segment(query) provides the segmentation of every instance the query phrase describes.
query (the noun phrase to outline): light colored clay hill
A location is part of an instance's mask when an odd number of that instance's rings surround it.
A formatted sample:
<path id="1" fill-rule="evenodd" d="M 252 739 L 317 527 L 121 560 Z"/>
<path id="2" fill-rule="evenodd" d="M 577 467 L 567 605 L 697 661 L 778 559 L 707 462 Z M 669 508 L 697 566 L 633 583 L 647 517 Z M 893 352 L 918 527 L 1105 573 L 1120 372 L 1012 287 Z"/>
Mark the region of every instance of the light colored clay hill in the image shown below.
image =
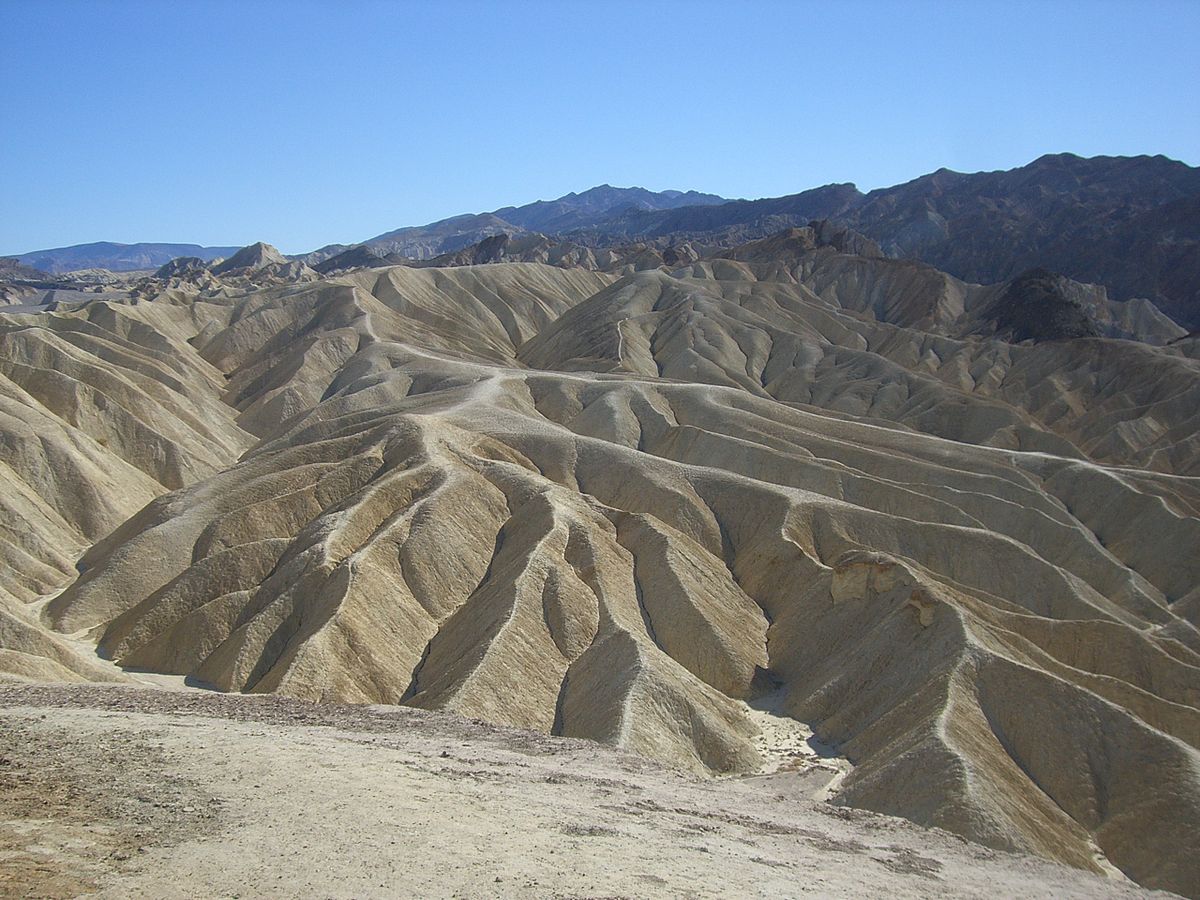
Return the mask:
<path id="1" fill-rule="evenodd" d="M 977 289 L 919 267 L 820 247 L 775 261 L 715 259 L 621 275 L 536 264 L 364 269 L 300 285 L 174 285 L 132 307 L 98 304 L 66 317 L 1 318 L 0 358 L 11 359 L 13 434 L 26 434 L 19 516 L 46 505 L 46 538 L 9 537 L 5 558 L 41 561 L 61 533 L 73 539 L 9 593 L 20 601 L 67 586 L 44 607 L 43 624 L 67 635 L 94 629 L 101 653 L 123 666 L 184 675 L 222 690 L 444 710 L 546 733 L 592 739 L 700 772 L 756 772 L 759 728 L 740 703 L 769 693 L 854 765 L 833 799 L 1099 872 L 1114 866 L 1144 885 L 1200 894 L 1200 467 L 1200 363 L 1183 349 L 1099 338 L 1014 345 L 961 330 Z M 62 401 L 25 368 L 72 373 Z"/>
<path id="2" fill-rule="evenodd" d="M 225 378 L 187 342 L 210 321 L 223 320 L 229 311 L 208 309 L 207 305 L 125 304 L 94 301 L 76 312 L 6 315 L 0 318 L 0 442 L 5 450 L 0 470 L 0 554 L 0 595 L 27 602 L 63 584 L 81 551 L 113 530 L 154 497 L 214 473 L 233 463 L 252 441 L 235 423 L 235 412 L 220 401 Z"/>
<path id="3" fill-rule="evenodd" d="M 212 266 L 213 274 L 220 275 L 242 269 L 257 269 L 272 265 L 285 265 L 288 261 L 274 246 L 259 242 L 242 248 L 226 259 Z"/>
<path id="4" fill-rule="evenodd" d="M 522 349 L 521 360 L 535 367 L 625 372 L 734 387 L 753 394 L 857 416 L 894 421 L 926 433 L 970 443 L 1042 451 L 1193 475 L 1200 453 L 1200 384 L 1195 363 L 1133 341 L 1085 340 L 1024 345 L 946 337 L 922 330 L 956 297 L 919 267 L 902 264 L 914 278 L 896 279 L 893 261 L 880 259 L 866 275 L 817 293 L 808 285 L 761 279 L 743 264 L 714 262 L 689 266 L 671 275 L 657 270 L 629 276 L 578 307 Z M 833 255 L 834 269 L 865 262 Z M 883 317 L 911 325 L 899 328 L 879 320 Z"/>

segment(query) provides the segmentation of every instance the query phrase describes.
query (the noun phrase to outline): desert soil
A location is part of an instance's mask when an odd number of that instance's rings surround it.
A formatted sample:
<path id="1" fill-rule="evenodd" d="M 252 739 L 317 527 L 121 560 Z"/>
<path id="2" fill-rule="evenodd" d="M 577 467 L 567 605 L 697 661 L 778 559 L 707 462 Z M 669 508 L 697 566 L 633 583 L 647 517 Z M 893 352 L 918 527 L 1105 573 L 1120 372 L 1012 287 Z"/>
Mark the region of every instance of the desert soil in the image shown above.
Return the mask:
<path id="1" fill-rule="evenodd" d="M 1028 857 L 994 851 L 896 819 L 811 800 L 816 787 L 803 771 L 737 779 L 705 779 L 583 741 L 555 738 L 412 708 L 312 705 L 275 696 L 238 696 L 132 687 L 0 684 L 0 896 L 7 897 L 403 897 L 707 897 L 726 896 L 1055 897 L 1140 896 L 1147 892 Z"/>

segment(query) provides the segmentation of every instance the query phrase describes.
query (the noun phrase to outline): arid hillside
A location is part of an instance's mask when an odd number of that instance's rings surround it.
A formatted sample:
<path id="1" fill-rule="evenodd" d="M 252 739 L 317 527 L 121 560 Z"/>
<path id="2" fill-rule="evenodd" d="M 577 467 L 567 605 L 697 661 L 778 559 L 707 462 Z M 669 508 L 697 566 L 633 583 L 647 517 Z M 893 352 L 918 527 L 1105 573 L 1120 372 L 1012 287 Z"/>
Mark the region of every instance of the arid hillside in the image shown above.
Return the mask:
<path id="1" fill-rule="evenodd" d="M 745 708 L 765 700 L 849 762 L 831 801 L 942 828 L 980 843 L 1195 896 L 1200 894 L 1200 382 L 1197 342 L 1148 305 L 1113 303 L 1102 290 L 1043 271 L 991 285 L 968 284 L 920 263 L 883 258 L 861 237 L 819 224 L 689 259 L 610 258 L 606 266 L 539 262 L 349 268 L 324 275 L 256 244 L 217 266 L 185 265 L 141 281 L 124 296 L 0 314 L 0 480 L 0 669 L 29 680 L 122 680 L 121 668 L 184 676 L 190 685 L 321 702 L 400 705 L 449 712 L 548 735 L 589 739 L 703 776 L 760 772 L 762 726 Z"/>

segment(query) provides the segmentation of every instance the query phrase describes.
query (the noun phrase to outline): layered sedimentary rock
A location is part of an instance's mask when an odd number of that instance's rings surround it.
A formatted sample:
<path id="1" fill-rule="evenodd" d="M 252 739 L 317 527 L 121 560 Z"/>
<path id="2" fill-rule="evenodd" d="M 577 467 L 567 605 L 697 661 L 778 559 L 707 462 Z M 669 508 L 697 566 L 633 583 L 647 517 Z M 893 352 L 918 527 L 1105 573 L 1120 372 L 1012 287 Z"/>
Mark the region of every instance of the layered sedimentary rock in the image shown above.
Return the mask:
<path id="1" fill-rule="evenodd" d="M 0 591 L 14 599 L 29 600 L 52 589 L 74 570 L 74 559 L 91 544 L 106 535 L 155 496 L 214 473 L 235 461 L 252 439 L 234 424 L 234 412 L 221 401 L 225 378 L 187 342 L 207 323 L 221 321 L 228 311 L 207 309 L 205 305 L 121 304 L 100 301 L 72 313 L 7 314 L 0 322 L 0 445 L 4 450 L 0 467 L 0 548 L 4 561 Z"/>
<path id="2" fill-rule="evenodd" d="M 1091 869 L 1111 864 L 1146 884 L 1196 893 L 1200 814 L 1200 428 L 1200 364 L 1183 341 L 1166 348 L 1106 338 L 1005 343 L 986 314 L 1004 288 L 969 286 L 922 266 L 878 258 L 868 247 L 791 236 L 773 245 L 623 275 L 535 264 L 363 269 L 303 284 L 170 287 L 138 306 L 97 305 L 69 315 L 5 319 L 0 357 L 27 360 L 94 327 L 108 332 L 54 358 L 104 383 L 98 394 L 73 386 L 71 397 L 132 397 L 120 407 L 163 441 L 121 439 L 125 448 L 162 447 L 122 474 L 130 486 L 93 521 L 59 501 L 81 575 L 71 583 L 71 551 L 13 596 L 24 600 L 66 583 L 42 621 L 61 633 L 95 629 L 102 654 L 123 665 L 191 676 L 222 690 L 280 693 L 313 700 L 414 704 L 622 746 L 698 771 L 753 771 L 754 727 L 736 702 L 779 689 L 784 707 L 856 764 L 835 798 Z M 48 409 L 77 466 L 118 466 L 93 435 L 97 421 L 78 400 L 51 409 L 25 387 L 20 416 Z M 24 475 L 26 492 L 53 506 L 53 484 Z M 46 549 L 10 539 L 4 552 L 39 559 Z M 71 476 L 104 495 L 108 470 Z M 21 362 L 2 371 L 36 386 Z"/>

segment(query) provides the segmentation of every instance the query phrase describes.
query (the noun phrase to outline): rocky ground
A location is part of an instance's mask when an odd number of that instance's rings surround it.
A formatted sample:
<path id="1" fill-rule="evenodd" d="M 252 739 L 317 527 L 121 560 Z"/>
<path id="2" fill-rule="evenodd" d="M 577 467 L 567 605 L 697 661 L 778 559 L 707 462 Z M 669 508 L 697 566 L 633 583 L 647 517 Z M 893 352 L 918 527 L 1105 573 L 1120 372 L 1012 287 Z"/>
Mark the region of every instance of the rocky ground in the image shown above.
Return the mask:
<path id="1" fill-rule="evenodd" d="M 247 697 L 117 686 L 7 685 L 0 688 L 0 897 L 198 897 L 309 896 L 332 897 L 605 897 L 826 896 L 1085 897 L 1142 895 L 1141 889 L 1028 857 L 996 852 L 898 819 L 811 801 L 803 776 L 713 779 L 688 775 L 585 741 L 549 737 L 440 713 L 397 707 L 317 706 L 276 696 Z"/>

